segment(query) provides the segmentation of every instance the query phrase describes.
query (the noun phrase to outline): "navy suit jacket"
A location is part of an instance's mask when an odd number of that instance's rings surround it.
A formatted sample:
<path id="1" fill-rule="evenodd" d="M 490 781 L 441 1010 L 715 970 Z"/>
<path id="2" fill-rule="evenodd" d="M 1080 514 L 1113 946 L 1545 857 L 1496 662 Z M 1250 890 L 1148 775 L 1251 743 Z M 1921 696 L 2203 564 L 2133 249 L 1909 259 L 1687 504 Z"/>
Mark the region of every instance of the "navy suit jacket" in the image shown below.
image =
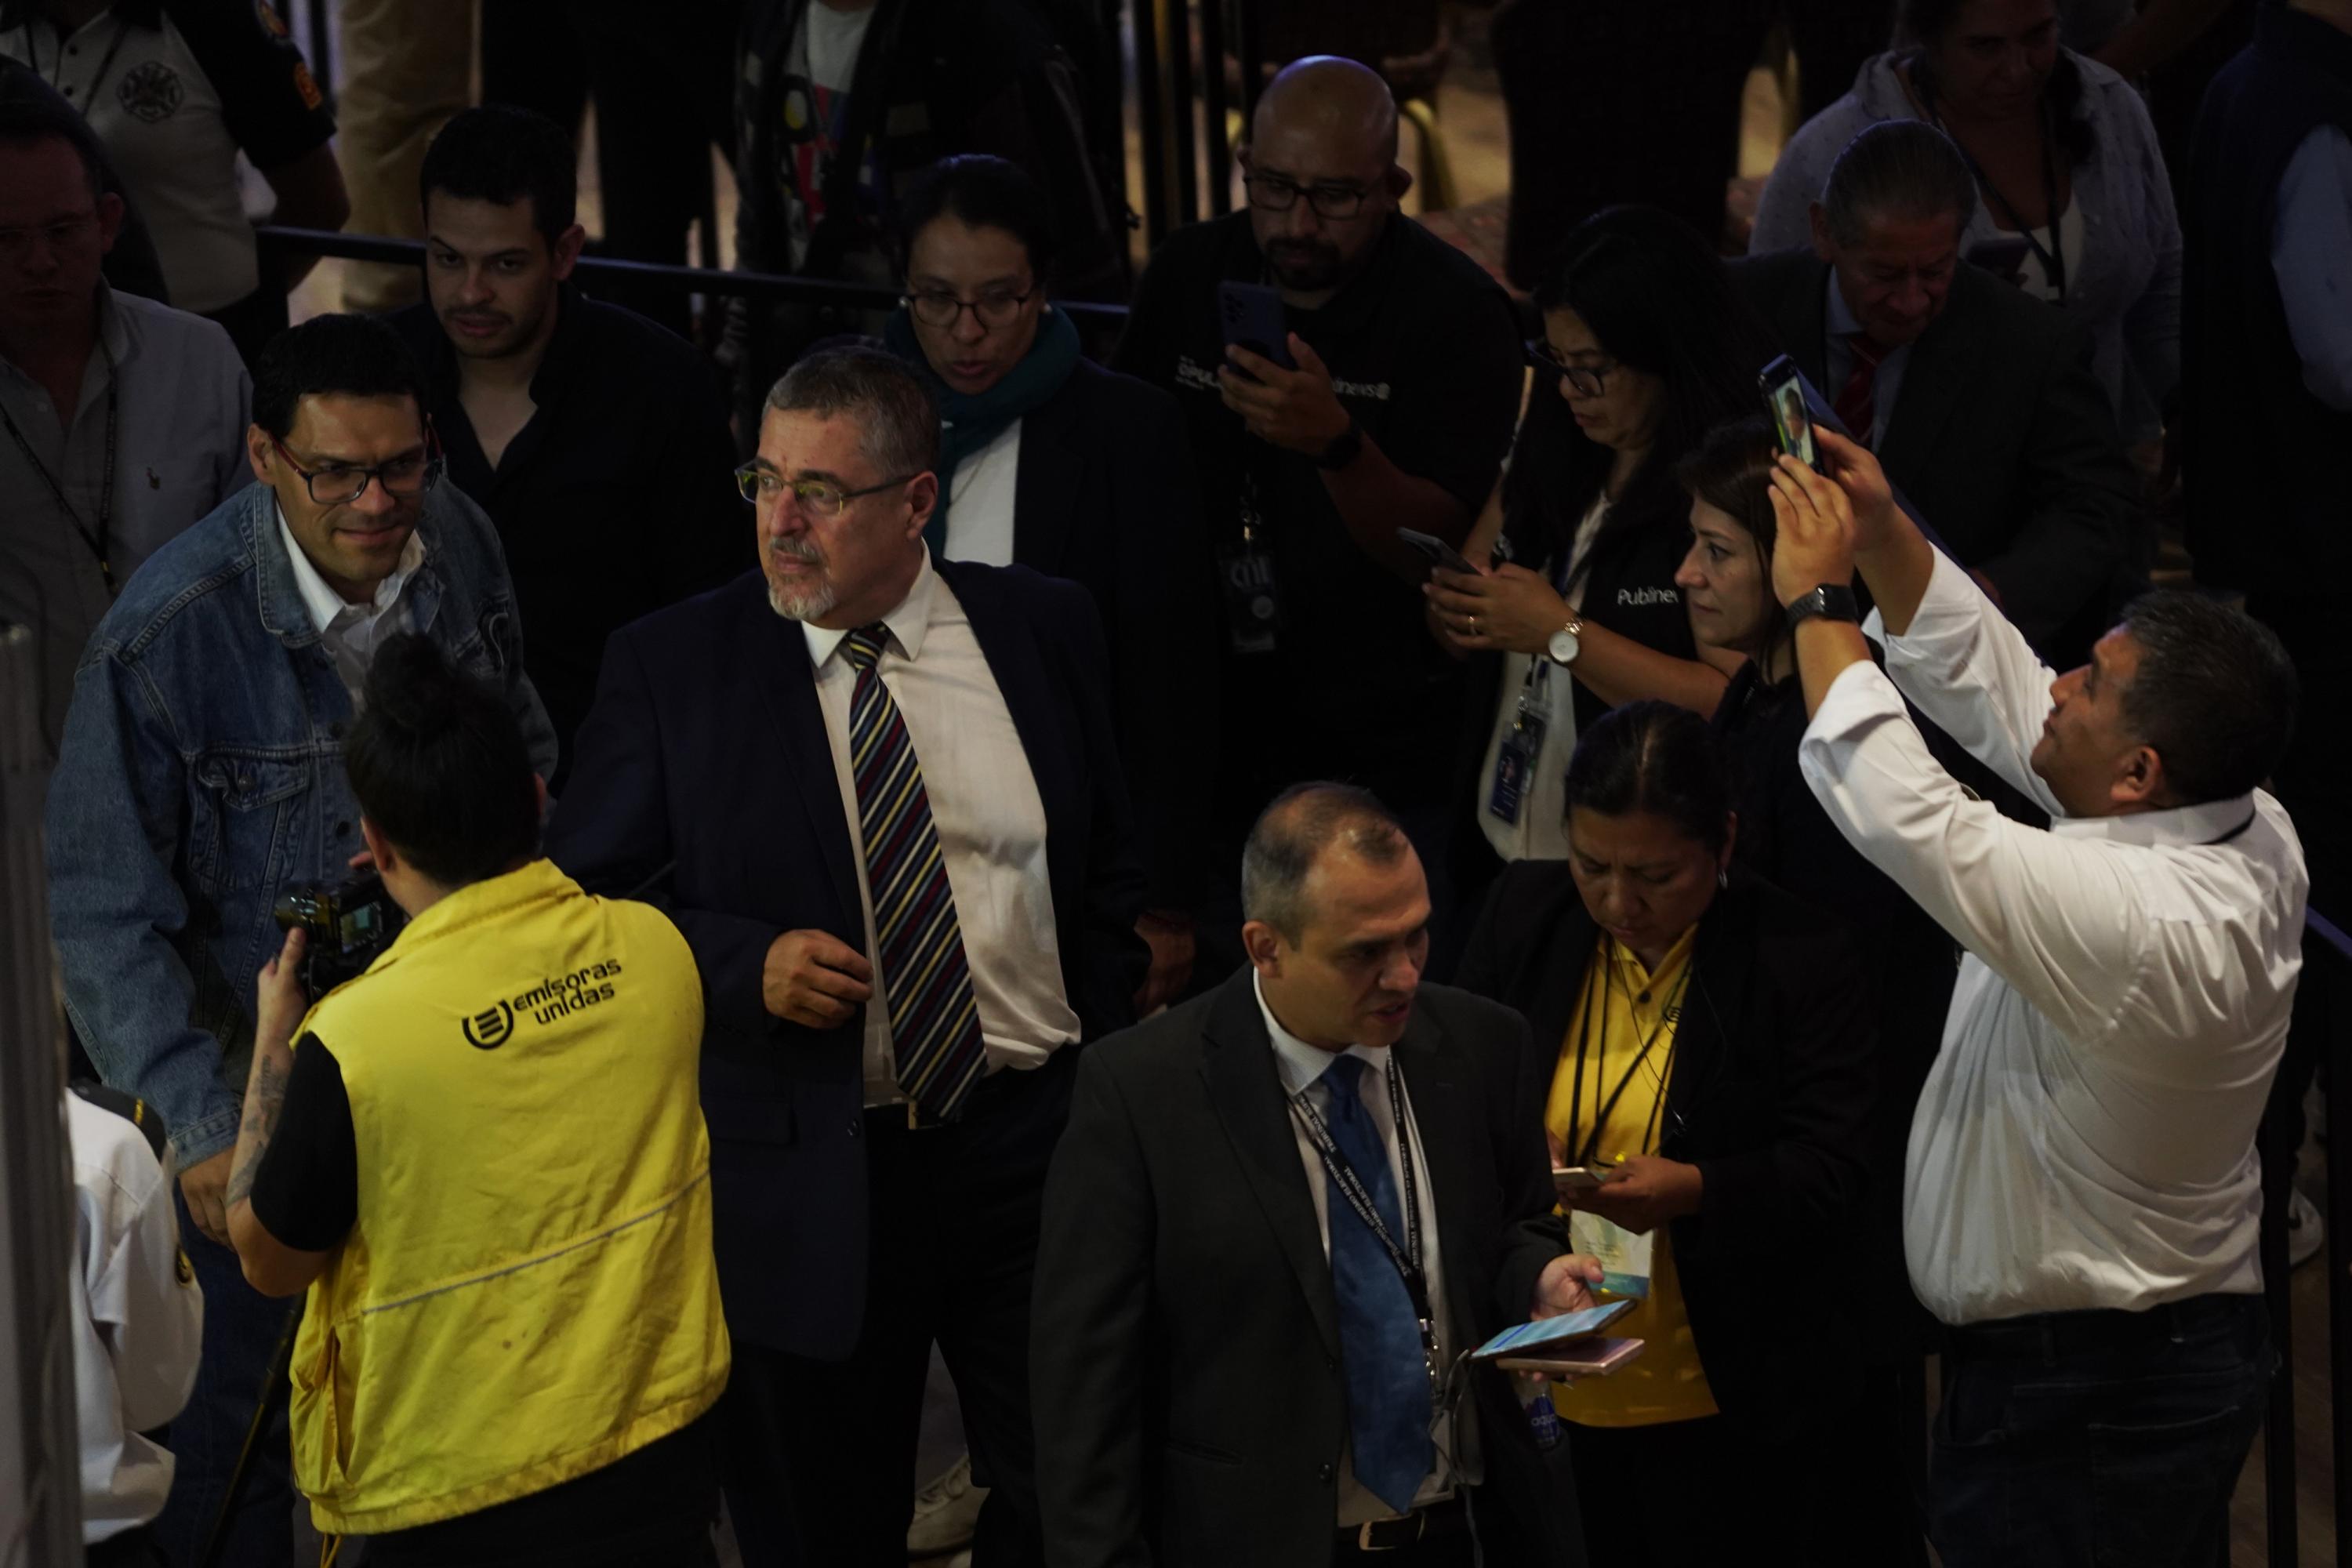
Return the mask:
<path id="1" fill-rule="evenodd" d="M 606 648 L 596 702 L 580 732 L 576 763 L 549 829 L 548 853 L 592 892 L 646 899 L 667 911 L 694 951 L 704 987 L 703 1102 L 712 1144 L 715 1249 L 731 1333 L 743 1342 L 812 1358 L 844 1359 L 855 1346 L 865 1310 L 868 1210 L 863 1127 L 862 1013 L 833 1029 L 811 1029 L 771 1016 L 762 1001 L 761 973 L 770 944 L 789 930 L 821 929 L 863 951 L 864 920 L 856 885 L 857 838 L 839 790 L 802 626 L 773 613 L 758 571 L 616 631 Z M 1048 822 L 1047 858 L 1064 983 L 1087 1040 L 1127 1025 L 1148 955 L 1133 929 L 1143 893 L 1107 697 L 1107 659 L 1096 612 L 1084 588 L 1027 571 L 947 562 L 939 573 L 964 608 L 1026 751 Z"/>

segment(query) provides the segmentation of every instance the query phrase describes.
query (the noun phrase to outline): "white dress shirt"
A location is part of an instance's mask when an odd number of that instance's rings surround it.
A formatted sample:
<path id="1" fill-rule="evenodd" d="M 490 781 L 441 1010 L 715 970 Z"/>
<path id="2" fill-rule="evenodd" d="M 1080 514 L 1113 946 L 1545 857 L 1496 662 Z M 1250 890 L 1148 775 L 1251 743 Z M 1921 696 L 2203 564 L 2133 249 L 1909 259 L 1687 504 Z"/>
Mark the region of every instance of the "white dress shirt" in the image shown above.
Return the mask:
<path id="1" fill-rule="evenodd" d="M 966 615 L 926 555 L 906 599 L 882 618 L 889 636 L 876 666 L 905 724 L 924 779 L 971 976 L 989 1069 L 1041 1067 L 1055 1048 L 1078 1039 L 1081 1026 L 1064 987 L 1047 857 L 1047 824 L 1039 791 L 1019 733 Z M 887 973 L 882 973 L 848 738 L 856 671 L 840 648 L 848 632 L 803 626 L 851 837 L 868 955 L 877 981 L 866 1012 L 864 1060 L 866 1105 L 902 1103 L 890 1036 Z"/>
<path id="2" fill-rule="evenodd" d="M 277 509 L 280 541 L 289 556 L 297 585 L 313 626 L 321 635 L 340 679 L 351 695 L 355 710 L 362 705 L 366 676 L 377 647 L 390 637 L 412 629 L 403 592 L 425 559 L 425 547 L 421 532 L 412 531 L 394 572 L 379 583 L 369 605 L 350 604 L 324 580 L 296 541 L 280 507 Z"/>
<path id="3" fill-rule="evenodd" d="M 125 1118 L 67 1094 L 67 1124 L 75 1180 L 75 1255 L 70 1284 L 84 1542 L 92 1545 L 156 1518 L 169 1491 L 174 1467 L 172 1454 L 139 1434 L 169 1423 L 187 1402 L 197 1371 L 203 1318 L 203 1296 L 181 1261 L 174 1205 L 167 1173 L 140 1131 Z"/>
<path id="4" fill-rule="evenodd" d="M 100 531 L 119 588 L 151 555 L 252 480 L 244 446 L 250 384 L 235 347 L 218 324 L 139 297 L 117 293 L 101 281 L 98 289 L 98 332 L 83 371 L 75 408 L 58 410 L 46 386 L 0 357 L 0 404 L 17 437 L 0 431 L 0 620 L 26 625 L 37 638 L 44 737 L 52 754 L 59 741 L 80 654 L 112 601 L 96 555 L 75 525 Z M 109 392 L 115 399 L 115 453 L 110 510 L 106 508 Z M 60 506 L 42 469 L 63 489 L 71 511 Z"/>
<path id="5" fill-rule="evenodd" d="M 2028 760 L 2052 706 L 2051 672 L 1958 566 L 1942 555 L 1907 635 L 1886 638 L 1886 672 L 1861 661 L 1837 677 L 1801 742 L 1803 775 L 1842 832 L 1966 948 L 1942 1046 L 1914 1116 L 1904 1188 L 1905 1238 L 1911 1279 L 1923 1303 L 1949 1324 L 2084 1309 L 2137 1310 L 2211 1292 L 2258 1292 L 2259 1171 L 2252 1142 L 2284 1045 L 2299 965 L 2307 879 L 2301 847 L 2284 809 L 2266 792 L 2187 807 L 2096 818 L 2067 818 Z M 1968 793 L 1936 764 L 1905 711 L 1903 697 L 2057 817 L 2047 832 L 2012 822 Z"/>
<path id="6" fill-rule="evenodd" d="M 1022 421 L 1016 418 L 977 451 L 959 462 L 951 480 L 944 554 L 948 559 L 995 565 L 1010 565 L 1013 562 L 1017 479 L 1020 456 Z"/>
<path id="7" fill-rule="evenodd" d="M 1422 1265 L 1434 1318 L 1439 1370 L 1444 1373 L 1465 1347 L 1454 1339 L 1447 1308 L 1433 1185 L 1413 1114 L 1409 1084 L 1402 1087 L 1411 1145 L 1423 1250 Z M 1330 1114 L 1328 1089 L 1318 1081 L 1334 1062 L 1336 1054 L 1308 1044 L 1284 1028 L 1265 1001 L 1262 984 L 1254 976 L 1254 988 L 1286 1094 L 1304 1097 L 1328 1125 Z M 1452 1495 L 1458 1480 L 1475 1486 L 1481 1479 L 1475 1419 L 1460 1423 L 1460 1457 L 1455 1457 L 1454 1425 L 1444 1409 L 1433 1411 L 1431 1428 L 1436 1460 L 1413 1498 L 1416 1510 Z M 1358 1045 L 1339 1053 L 1361 1058 L 1371 1069 L 1361 1078 L 1360 1098 L 1389 1160 L 1391 1177 L 1401 1203 L 1405 1190 L 1398 1153 L 1394 1114 L 1384 1086 L 1391 1048 Z M 1343 1455 L 1338 1489 L 1338 1526 L 1344 1528 L 1392 1516 L 1395 1510 L 1356 1481 L 1350 1455 Z M 1328 1183 L 1320 1156 L 1296 1112 L 1289 1117 L 1306 1174 L 1328 1263 L 1330 1248 Z"/>

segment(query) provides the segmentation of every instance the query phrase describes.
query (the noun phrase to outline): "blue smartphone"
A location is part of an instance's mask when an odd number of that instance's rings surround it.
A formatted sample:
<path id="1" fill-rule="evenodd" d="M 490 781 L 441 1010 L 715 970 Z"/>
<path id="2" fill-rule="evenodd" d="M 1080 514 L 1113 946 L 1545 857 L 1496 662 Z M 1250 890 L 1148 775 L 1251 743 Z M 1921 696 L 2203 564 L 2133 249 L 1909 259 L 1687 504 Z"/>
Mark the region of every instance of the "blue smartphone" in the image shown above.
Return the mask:
<path id="1" fill-rule="evenodd" d="M 1556 1346 L 1592 1336 L 1637 1305 L 1630 1299 L 1612 1301 L 1586 1310 L 1519 1325 L 1497 1334 L 1472 1354 L 1475 1361 L 1490 1361 L 1504 1355 L 1531 1356 L 1539 1353 L 1540 1347 Z"/>
<path id="2" fill-rule="evenodd" d="M 1227 280 L 1220 282 L 1218 291 L 1223 342 L 1243 347 L 1288 371 L 1297 368 L 1287 348 L 1288 331 L 1284 308 L 1278 290 L 1267 286 Z"/>

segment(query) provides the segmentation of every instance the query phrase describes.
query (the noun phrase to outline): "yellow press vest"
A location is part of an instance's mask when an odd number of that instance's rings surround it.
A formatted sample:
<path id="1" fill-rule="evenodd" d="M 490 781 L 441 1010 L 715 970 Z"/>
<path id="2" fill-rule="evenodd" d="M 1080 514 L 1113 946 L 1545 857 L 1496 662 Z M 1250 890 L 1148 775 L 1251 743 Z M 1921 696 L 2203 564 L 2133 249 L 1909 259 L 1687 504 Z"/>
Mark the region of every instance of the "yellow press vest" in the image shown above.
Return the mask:
<path id="1" fill-rule="evenodd" d="M 309 1296 L 291 1371 L 295 1474 L 322 1532 L 373 1535 L 470 1513 L 583 1476 L 684 1426 L 710 1407 L 725 1385 L 730 1359 L 711 1248 L 709 1143 L 697 1092 L 703 1013 L 698 973 L 686 942 L 648 905 L 591 898 L 547 860 L 462 889 L 425 910 L 364 974 L 322 998 L 304 1024 L 339 1061 L 356 1132 L 358 1220 Z"/>

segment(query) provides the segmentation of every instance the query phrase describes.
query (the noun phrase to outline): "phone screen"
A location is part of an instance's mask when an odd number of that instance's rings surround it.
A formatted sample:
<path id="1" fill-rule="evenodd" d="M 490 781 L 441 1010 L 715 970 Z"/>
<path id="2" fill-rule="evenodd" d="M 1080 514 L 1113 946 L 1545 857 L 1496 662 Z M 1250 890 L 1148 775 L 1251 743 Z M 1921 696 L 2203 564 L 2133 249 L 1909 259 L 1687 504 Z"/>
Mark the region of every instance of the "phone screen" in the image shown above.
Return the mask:
<path id="1" fill-rule="evenodd" d="M 1487 1360 L 1504 1354 L 1533 1354 L 1537 1347 L 1564 1342 L 1592 1335 L 1633 1308 L 1636 1303 L 1631 1300 L 1621 1300 L 1571 1313 L 1522 1324 L 1497 1334 L 1475 1352 L 1474 1359 Z"/>
<path id="2" fill-rule="evenodd" d="M 1766 381 L 1765 393 L 1780 449 L 1819 471 L 1822 466 L 1801 376 L 1792 372 L 1783 379 Z"/>

